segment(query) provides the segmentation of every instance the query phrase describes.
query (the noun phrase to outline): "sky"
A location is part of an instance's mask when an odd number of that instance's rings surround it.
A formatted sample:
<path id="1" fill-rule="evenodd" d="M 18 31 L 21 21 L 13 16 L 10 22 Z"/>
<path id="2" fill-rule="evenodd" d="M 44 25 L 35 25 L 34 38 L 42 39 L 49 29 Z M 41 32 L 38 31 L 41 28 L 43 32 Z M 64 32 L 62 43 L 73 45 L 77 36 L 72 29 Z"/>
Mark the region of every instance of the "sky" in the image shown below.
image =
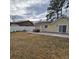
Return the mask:
<path id="1" fill-rule="evenodd" d="M 47 13 L 47 9 L 49 5 L 50 1 L 51 0 L 11 0 L 10 3 L 10 18 L 11 20 L 9 21 L 14 21 L 12 20 L 17 21 L 25 20 L 36 21 L 40 21 L 41 19 L 44 20 L 47 18 L 45 17 Z M 64 13 L 67 14 L 67 13 L 68 12 Z M 63 12 L 64 12 L 64 11 L 63 10 Z"/>
<path id="2" fill-rule="evenodd" d="M 10 8 L 10 17 L 12 22 L 12 19 L 18 21 L 22 20 L 26 20 L 37 21 L 42 19 L 46 19 L 46 17 L 45 17 L 47 13 L 47 8 L 49 4 L 50 0 L 11 0 L 10 5 L 11 5 Z"/>

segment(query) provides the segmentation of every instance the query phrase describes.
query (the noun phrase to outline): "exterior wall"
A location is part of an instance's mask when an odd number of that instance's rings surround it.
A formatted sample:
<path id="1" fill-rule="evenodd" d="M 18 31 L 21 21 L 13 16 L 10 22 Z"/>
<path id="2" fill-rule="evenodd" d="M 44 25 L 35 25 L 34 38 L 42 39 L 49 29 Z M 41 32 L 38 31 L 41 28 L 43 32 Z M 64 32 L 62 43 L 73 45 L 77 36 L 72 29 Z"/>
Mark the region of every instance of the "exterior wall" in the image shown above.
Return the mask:
<path id="1" fill-rule="evenodd" d="M 42 24 L 39 26 L 38 27 L 41 31 L 52 32 L 59 32 L 59 25 L 66 25 L 66 33 L 69 33 L 69 20 L 67 19 L 61 19 L 59 20 L 54 23 Z M 45 28 L 45 25 L 48 25 L 48 28 Z"/>
<path id="2" fill-rule="evenodd" d="M 69 33 L 69 20 L 65 19 L 60 19 L 60 20 L 53 24 L 51 24 L 49 25 L 49 29 L 51 29 L 51 31 L 55 32 L 59 32 L 59 26 L 62 25 L 66 25 L 66 33 Z M 52 29 L 53 29 L 53 30 L 52 31 Z"/>
<path id="3" fill-rule="evenodd" d="M 41 24 L 39 25 L 35 25 L 35 29 L 40 29 L 38 30 L 42 31 L 42 27 Z"/>
<path id="4" fill-rule="evenodd" d="M 45 25 L 49 25 L 45 23 L 44 24 L 36 25 L 35 28 L 40 30 L 41 31 L 48 31 L 50 29 L 46 28 L 45 29 Z"/>
<path id="5" fill-rule="evenodd" d="M 25 30 L 29 32 L 34 31 L 32 30 L 36 28 L 32 26 L 10 26 L 10 32 L 17 31 L 21 31 Z"/>
<path id="6" fill-rule="evenodd" d="M 40 27 L 42 27 L 42 31 L 50 31 L 49 26 L 51 24 L 44 24 Z M 47 28 L 45 28 L 45 25 L 47 25 Z"/>

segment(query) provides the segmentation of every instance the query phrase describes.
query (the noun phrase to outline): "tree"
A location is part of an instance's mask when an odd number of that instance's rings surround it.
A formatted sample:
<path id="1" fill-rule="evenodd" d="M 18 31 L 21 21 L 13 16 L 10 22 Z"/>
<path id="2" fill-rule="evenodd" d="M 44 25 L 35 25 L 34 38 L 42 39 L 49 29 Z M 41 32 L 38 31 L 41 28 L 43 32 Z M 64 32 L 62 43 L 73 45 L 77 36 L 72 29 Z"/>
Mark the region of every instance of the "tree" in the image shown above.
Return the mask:
<path id="1" fill-rule="evenodd" d="M 51 0 L 48 8 L 47 7 L 48 14 L 46 15 L 47 19 L 47 20 L 51 19 L 53 14 L 55 15 L 55 13 L 57 17 L 55 18 L 57 19 L 60 17 L 58 16 L 61 15 L 62 16 L 62 11 L 63 6 L 64 6 L 66 1 L 69 1 L 67 0 Z M 60 10 L 61 13 L 61 14 L 60 15 L 59 13 Z"/>
<path id="2" fill-rule="evenodd" d="M 50 13 L 46 15 L 47 19 L 47 20 L 51 19 L 51 16 L 53 16 L 54 12 L 50 12 Z"/>
<path id="3" fill-rule="evenodd" d="M 60 0 L 60 5 L 59 6 L 61 13 L 60 15 L 62 16 L 62 9 L 65 4 L 66 0 Z"/>
<path id="4" fill-rule="evenodd" d="M 69 0 L 66 0 L 66 4 L 67 3 L 65 8 L 68 8 L 69 6 Z"/>
<path id="5" fill-rule="evenodd" d="M 48 10 L 49 14 L 48 15 L 50 20 L 52 16 L 52 14 L 56 13 L 57 15 L 57 20 L 58 18 L 58 13 L 60 9 L 59 4 L 60 6 L 60 0 L 51 0 L 49 6 L 47 10 Z M 51 14 L 51 15 L 50 16 L 50 14 Z"/>

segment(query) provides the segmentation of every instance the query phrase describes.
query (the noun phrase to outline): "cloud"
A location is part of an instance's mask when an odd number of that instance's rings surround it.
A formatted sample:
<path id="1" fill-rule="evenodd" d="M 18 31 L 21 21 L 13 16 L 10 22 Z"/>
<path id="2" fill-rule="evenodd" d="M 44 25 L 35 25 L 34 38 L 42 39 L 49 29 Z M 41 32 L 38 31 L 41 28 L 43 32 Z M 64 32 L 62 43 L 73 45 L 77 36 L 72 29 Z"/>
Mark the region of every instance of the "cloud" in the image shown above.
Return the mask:
<path id="1" fill-rule="evenodd" d="M 15 3 L 11 3 L 11 10 L 16 11 L 21 10 L 25 8 L 31 7 L 34 6 L 32 7 L 36 6 L 39 7 L 43 5 L 48 3 L 49 0 L 12 0 L 10 1 Z"/>
<path id="2" fill-rule="evenodd" d="M 44 18 L 42 16 L 40 17 L 36 17 L 44 13 L 44 11 L 45 13 L 49 4 L 49 2 L 48 4 L 49 0 L 11 0 L 11 1 L 10 5 L 11 3 L 10 12 L 11 16 L 13 17 L 17 15 L 20 16 L 18 19 L 15 17 L 15 18 L 17 21 L 20 17 L 22 17 L 28 19 L 33 18 L 31 19 Z"/>
<path id="3" fill-rule="evenodd" d="M 15 21 L 24 20 L 28 20 L 26 19 L 31 20 L 33 21 L 34 19 L 34 21 L 42 19 L 43 19 L 47 18 L 45 17 L 47 13 L 47 7 L 49 6 L 50 0 L 11 0 L 10 4 L 11 6 L 10 5 L 10 10 L 11 20 L 17 20 Z M 63 9 L 63 14 L 64 14 L 68 15 L 69 12 L 65 12 L 67 11 Z"/>

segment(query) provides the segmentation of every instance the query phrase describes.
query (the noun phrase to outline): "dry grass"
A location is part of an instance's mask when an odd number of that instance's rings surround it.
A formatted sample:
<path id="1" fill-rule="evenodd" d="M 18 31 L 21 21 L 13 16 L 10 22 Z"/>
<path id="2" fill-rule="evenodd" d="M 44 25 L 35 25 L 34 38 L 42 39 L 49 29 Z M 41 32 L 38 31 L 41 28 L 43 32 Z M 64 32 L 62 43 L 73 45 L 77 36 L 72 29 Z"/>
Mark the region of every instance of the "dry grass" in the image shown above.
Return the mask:
<path id="1" fill-rule="evenodd" d="M 62 38 L 58 37 L 46 36 L 33 34 L 29 33 L 21 32 L 17 32 L 15 33 L 11 33 L 11 48 L 10 46 L 11 52 L 11 59 L 69 59 L 69 42 L 68 38 Z"/>

